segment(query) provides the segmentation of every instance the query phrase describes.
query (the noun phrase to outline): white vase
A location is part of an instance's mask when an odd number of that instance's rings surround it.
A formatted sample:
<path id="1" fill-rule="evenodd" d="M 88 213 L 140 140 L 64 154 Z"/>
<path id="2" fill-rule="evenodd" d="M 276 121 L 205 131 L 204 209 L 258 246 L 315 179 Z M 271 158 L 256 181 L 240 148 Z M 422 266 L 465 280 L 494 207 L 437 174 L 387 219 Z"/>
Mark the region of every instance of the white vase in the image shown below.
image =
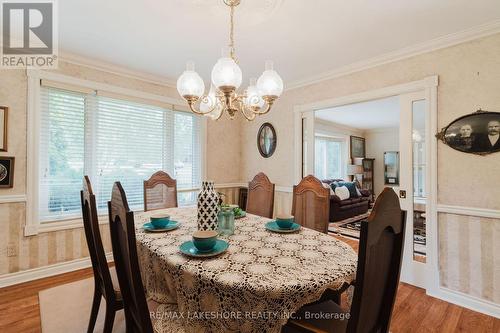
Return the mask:
<path id="1" fill-rule="evenodd" d="M 202 189 L 198 195 L 198 230 L 218 230 L 219 194 L 214 190 L 214 182 L 210 181 L 203 181 L 202 184 Z"/>

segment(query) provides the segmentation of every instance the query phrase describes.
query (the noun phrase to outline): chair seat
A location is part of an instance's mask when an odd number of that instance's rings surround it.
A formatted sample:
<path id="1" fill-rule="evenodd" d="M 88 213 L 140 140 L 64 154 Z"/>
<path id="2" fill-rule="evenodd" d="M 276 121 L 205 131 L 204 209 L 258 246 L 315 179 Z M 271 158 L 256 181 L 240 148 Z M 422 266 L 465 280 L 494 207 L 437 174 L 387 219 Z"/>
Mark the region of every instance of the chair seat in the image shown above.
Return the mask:
<path id="1" fill-rule="evenodd" d="M 328 301 L 307 305 L 300 309 L 295 316 L 296 319 L 290 319 L 288 323 L 282 328 L 282 333 L 301 333 L 305 331 L 332 333 L 346 332 L 348 314 L 339 305 L 329 299 Z"/>

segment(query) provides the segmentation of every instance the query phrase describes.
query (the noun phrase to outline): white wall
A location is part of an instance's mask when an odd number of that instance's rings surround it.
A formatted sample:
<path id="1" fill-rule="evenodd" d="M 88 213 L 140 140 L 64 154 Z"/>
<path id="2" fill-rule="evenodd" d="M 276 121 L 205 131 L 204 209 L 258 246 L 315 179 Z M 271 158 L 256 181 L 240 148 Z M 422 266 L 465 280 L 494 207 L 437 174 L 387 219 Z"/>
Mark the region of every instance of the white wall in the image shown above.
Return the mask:
<path id="1" fill-rule="evenodd" d="M 365 131 L 366 149 L 366 158 L 375 158 L 374 165 L 374 184 L 375 194 L 378 195 L 386 185 L 384 183 L 384 152 L 391 151 L 399 151 L 399 128 L 389 128 L 385 129 L 378 129 Z"/>

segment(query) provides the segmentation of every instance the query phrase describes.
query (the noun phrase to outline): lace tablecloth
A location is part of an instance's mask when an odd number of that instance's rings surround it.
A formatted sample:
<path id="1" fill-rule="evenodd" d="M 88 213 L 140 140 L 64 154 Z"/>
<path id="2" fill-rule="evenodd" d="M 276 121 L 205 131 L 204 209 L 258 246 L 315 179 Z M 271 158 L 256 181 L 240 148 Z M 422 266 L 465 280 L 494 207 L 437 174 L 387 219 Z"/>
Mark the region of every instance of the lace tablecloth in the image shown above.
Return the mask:
<path id="1" fill-rule="evenodd" d="M 180 253 L 179 245 L 188 240 L 197 228 L 196 207 L 167 209 L 163 211 L 169 213 L 172 219 L 182 223 L 178 229 L 165 233 L 147 233 L 141 229 L 142 224 L 149 221 L 149 216 L 160 211 L 136 214 L 138 252 L 144 284 L 149 296 L 159 303 L 177 303 L 179 313 L 160 315 L 181 318 L 187 332 L 279 332 L 282 325 L 286 323 L 288 316 L 305 304 L 318 300 L 327 288 L 338 289 L 345 282 L 349 283 L 355 279 L 357 256 L 350 246 L 330 236 L 305 228 L 294 234 L 278 234 L 267 231 L 264 226 L 269 219 L 248 214 L 245 218 L 236 220 L 235 234 L 229 237 L 220 237 L 230 243 L 226 253 L 214 258 L 196 259 L 187 257 Z"/>

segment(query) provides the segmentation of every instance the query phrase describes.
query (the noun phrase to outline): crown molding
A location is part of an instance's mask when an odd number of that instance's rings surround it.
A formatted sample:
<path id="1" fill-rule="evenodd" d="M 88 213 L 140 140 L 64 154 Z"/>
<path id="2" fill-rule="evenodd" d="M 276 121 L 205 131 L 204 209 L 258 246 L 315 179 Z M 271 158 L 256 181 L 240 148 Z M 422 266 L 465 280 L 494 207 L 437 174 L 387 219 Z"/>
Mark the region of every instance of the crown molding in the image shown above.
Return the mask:
<path id="1" fill-rule="evenodd" d="M 125 67 L 92 58 L 82 56 L 61 50 L 59 52 L 59 60 L 68 63 L 87 67 L 108 73 L 122 76 L 168 87 L 176 89 L 176 81 L 170 78 L 141 71 L 132 70 Z"/>
<path id="2" fill-rule="evenodd" d="M 290 82 L 286 85 L 285 91 L 287 91 L 314 84 L 324 81 L 336 78 L 389 63 L 437 50 L 463 43 L 498 33 L 500 33 L 500 20 L 496 20 L 491 22 L 458 32 L 450 34 L 411 46 L 368 59 L 360 61 L 329 71 L 303 79 Z"/>
<path id="3" fill-rule="evenodd" d="M 346 125 L 344 125 L 331 121 L 326 120 L 324 119 L 315 117 L 315 123 L 321 126 L 329 127 L 335 131 L 335 130 L 340 131 L 363 134 L 366 130 L 364 129 L 357 128 Z M 317 126 L 316 130 L 321 130 L 321 128 Z M 343 133 L 338 133 L 343 135 L 345 134 Z"/>
<path id="4" fill-rule="evenodd" d="M 389 133 L 398 132 L 399 134 L 399 127 L 380 127 L 382 128 L 366 129 L 364 130 L 365 134 L 372 134 Z"/>

